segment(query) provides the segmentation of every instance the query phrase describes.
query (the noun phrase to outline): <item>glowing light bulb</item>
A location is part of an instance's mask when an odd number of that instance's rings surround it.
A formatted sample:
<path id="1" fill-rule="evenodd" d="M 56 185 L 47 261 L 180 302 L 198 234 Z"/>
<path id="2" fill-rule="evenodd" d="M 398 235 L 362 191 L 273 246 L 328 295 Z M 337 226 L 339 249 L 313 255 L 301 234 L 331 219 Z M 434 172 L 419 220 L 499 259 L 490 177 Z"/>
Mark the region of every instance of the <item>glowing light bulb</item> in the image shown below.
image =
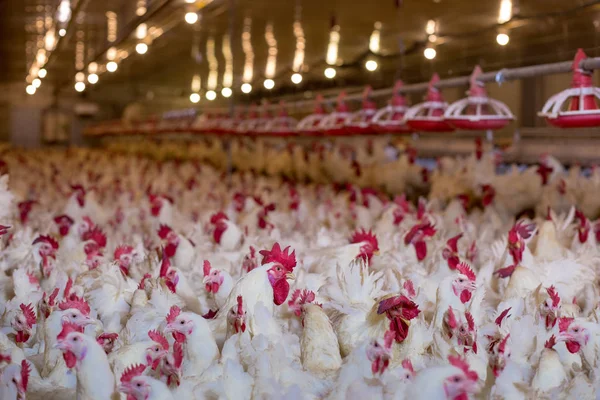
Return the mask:
<path id="1" fill-rule="evenodd" d="M 44 78 L 47 76 L 47 72 L 46 69 L 43 68 L 38 71 L 38 77 L 43 79 Z"/>
<path id="2" fill-rule="evenodd" d="M 325 77 L 329 79 L 333 79 L 336 75 L 336 70 L 334 69 L 335 68 L 329 67 L 325 69 L 324 73 Z"/>
<path id="3" fill-rule="evenodd" d="M 222 89 L 221 93 L 223 97 L 228 98 L 232 95 L 232 89 L 228 87 L 226 87 Z"/>
<path id="4" fill-rule="evenodd" d="M 424 55 L 427 59 L 431 60 L 435 58 L 437 53 L 435 49 L 430 47 L 429 47 L 424 50 Z"/>
<path id="5" fill-rule="evenodd" d="M 216 92 L 212 90 L 208 90 L 210 91 L 207 91 L 205 96 L 207 100 L 212 101 L 216 99 Z"/>
<path id="6" fill-rule="evenodd" d="M 196 0 L 185 0 L 186 3 L 190 4 L 194 4 Z"/>
<path id="7" fill-rule="evenodd" d="M 274 81 L 271 79 L 266 79 L 264 82 L 264 87 L 269 90 L 273 89 L 275 85 Z"/>
<path id="8" fill-rule="evenodd" d="M 30 95 L 31 95 L 35 94 L 36 90 L 36 88 L 32 85 L 28 85 L 26 88 L 26 93 Z"/>
<path id="9" fill-rule="evenodd" d="M 79 81 L 83 82 L 85 79 L 85 73 L 81 72 L 77 72 L 75 76 L 75 80 L 79 82 Z"/>
<path id="10" fill-rule="evenodd" d="M 148 45 L 144 43 L 138 43 L 136 46 L 136 51 L 137 53 L 142 55 L 146 53 L 148 50 Z"/>
<path id="11" fill-rule="evenodd" d="M 83 92 L 85 90 L 86 86 L 84 82 L 76 82 L 74 86 L 75 90 L 78 92 Z"/>
<path id="12" fill-rule="evenodd" d="M 40 87 L 41 85 L 41 80 L 39 78 L 35 78 L 32 82 L 32 87 L 33 85 L 36 89 Z"/>
<path id="13" fill-rule="evenodd" d="M 64 37 L 66 34 L 66 29 L 63 28 L 59 30 L 59 36 Z"/>
<path id="14" fill-rule="evenodd" d="M 242 92 L 247 94 L 251 92 L 252 91 L 252 87 L 251 84 L 247 83 L 245 83 L 241 85 L 241 88 Z"/>
<path id="15" fill-rule="evenodd" d="M 97 74 L 93 73 L 88 75 L 88 82 L 91 84 L 96 84 L 98 82 L 99 78 Z"/>
<path id="16" fill-rule="evenodd" d="M 191 93 L 189 99 L 190 97 L 190 101 L 195 104 L 196 102 L 197 104 L 200 100 L 200 95 L 197 93 Z"/>
<path id="17" fill-rule="evenodd" d="M 116 71 L 118 67 L 118 65 L 116 62 L 112 61 L 111 61 L 106 64 L 107 71 L 111 72 L 111 73 Z"/>
<path id="18" fill-rule="evenodd" d="M 195 24 L 198 20 L 198 14 L 194 12 L 187 12 L 184 17 L 185 21 L 189 24 Z"/>
<path id="19" fill-rule="evenodd" d="M 508 44 L 510 39 L 508 35 L 505 33 L 499 33 L 496 38 L 497 43 L 502 46 L 504 46 Z"/>
<path id="20" fill-rule="evenodd" d="M 301 83 L 303 78 L 301 74 L 299 73 L 295 73 L 291 76 L 291 80 L 294 84 L 298 84 Z"/>
<path id="21" fill-rule="evenodd" d="M 365 64 L 365 68 L 369 71 L 373 72 L 374 71 L 378 68 L 378 63 L 374 60 L 368 60 Z"/>

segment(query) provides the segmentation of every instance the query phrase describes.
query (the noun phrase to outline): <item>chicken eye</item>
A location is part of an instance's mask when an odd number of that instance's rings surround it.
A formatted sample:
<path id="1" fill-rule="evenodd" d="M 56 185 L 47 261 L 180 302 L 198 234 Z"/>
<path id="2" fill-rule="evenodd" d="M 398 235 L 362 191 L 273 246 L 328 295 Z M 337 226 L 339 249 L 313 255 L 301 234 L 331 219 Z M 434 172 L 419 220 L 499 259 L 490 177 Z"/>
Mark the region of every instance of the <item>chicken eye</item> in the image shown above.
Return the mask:
<path id="1" fill-rule="evenodd" d="M 77 315 L 75 314 L 70 315 L 73 317 L 71 318 L 77 318 Z"/>
<path id="2" fill-rule="evenodd" d="M 279 267 L 277 267 L 277 271 L 281 271 L 281 268 Z"/>
<path id="3" fill-rule="evenodd" d="M 376 341 L 374 344 L 374 347 L 379 347 L 379 345 Z"/>
<path id="4" fill-rule="evenodd" d="M 185 321 L 181 320 L 180 323 L 182 325 L 186 324 L 185 323 Z"/>
<path id="5" fill-rule="evenodd" d="M 73 339 L 74 342 L 77 342 L 78 340 L 77 336 L 76 338 L 75 336 Z"/>
<path id="6" fill-rule="evenodd" d="M 136 385 L 137 387 L 141 387 L 142 386 L 141 383 L 137 383 Z"/>
<path id="7" fill-rule="evenodd" d="M 454 382 L 460 382 L 461 378 L 460 380 L 460 377 L 455 377 L 454 380 Z"/>
<path id="8" fill-rule="evenodd" d="M 459 283 L 463 283 L 464 281 L 465 280 L 461 278 L 457 281 L 459 281 Z"/>
<path id="9" fill-rule="evenodd" d="M 155 350 L 155 352 L 159 352 L 161 350 L 157 347 L 153 350 Z"/>
<path id="10" fill-rule="evenodd" d="M 579 328 L 575 328 L 572 330 L 576 333 L 579 332 Z"/>
<path id="11" fill-rule="evenodd" d="M 411 375 L 407 373 L 405 377 L 408 379 L 410 379 Z"/>

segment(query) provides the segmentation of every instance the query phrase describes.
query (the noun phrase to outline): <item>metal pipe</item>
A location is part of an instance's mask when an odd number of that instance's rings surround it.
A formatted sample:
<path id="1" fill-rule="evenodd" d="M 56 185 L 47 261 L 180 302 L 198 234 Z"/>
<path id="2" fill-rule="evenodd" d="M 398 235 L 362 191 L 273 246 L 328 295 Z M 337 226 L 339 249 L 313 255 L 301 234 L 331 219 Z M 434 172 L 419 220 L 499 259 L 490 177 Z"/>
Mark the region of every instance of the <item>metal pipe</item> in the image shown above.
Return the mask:
<path id="1" fill-rule="evenodd" d="M 501 82 L 553 74 L 572 72 L 572 61 L 545 64 L 501 70 L 483 73 L 478 80 L 482 82 Z M 470 75 L 440 80 L 435 86 L 439 89 L 466 86 L 469 84 Z M 404 85 L 400 90 L 401 93 L 413 93 L 426 91 L 429 86 L 428 82 Z M 584 59 L 580 65 L 580 69 L 591 71 L 595 69 L 600 69 L 600 57 Z M 303 100 L 286 104 L 292 108 L 301 108 L 310 107 L 314 104 L 314 100 Z M 378 89 L 371 92 L 371 97 L 376 97 L 391 96 L 393 93 L 393 88 Z M 345 100 L 349 101 L 362 100 L 362 92 L 346 96 Z M 330 97 L 323 100 L 323 103 L 328 104 L 335 103 L 337 97 Z M 277 109 L 278 105 L 273 104 L 264 107 L 268 109 Z"/>

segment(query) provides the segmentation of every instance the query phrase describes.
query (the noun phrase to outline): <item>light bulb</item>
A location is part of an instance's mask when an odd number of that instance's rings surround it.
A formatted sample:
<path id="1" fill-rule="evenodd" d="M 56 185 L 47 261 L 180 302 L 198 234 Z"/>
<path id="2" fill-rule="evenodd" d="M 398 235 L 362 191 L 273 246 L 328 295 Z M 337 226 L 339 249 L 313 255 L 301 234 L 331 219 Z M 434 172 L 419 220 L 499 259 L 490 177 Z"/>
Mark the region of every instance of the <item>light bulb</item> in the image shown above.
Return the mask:
<path id="1" fill-rule="evenodd" d="M 242 92 L 247 94 L 251 92 L 252 91 L 252 87 L 250 83 L 245 83 L 241 85 L 241 88 Z"/>
<path id="2" fill-rule="evenodd" d="M 32 82 L 32 86 L 36 88 L 36 89 L 40 87 L 41 85 L 41 80 L 39 78 L 35 78 Z"/>
<path id="3" fill-rule="evenodd" d="M 36 90 L 36 88 L 32 85 L 28 85 L 26 88 L 26 93 L 30 95 L 31 95 L 35 94 Z"/>
<path id="4" fill-rule="evenodd" d="M 325 69 L 324 73 L 325 77 L 329 79 L 333 79 L 336 75 L 336 70 L 334 69 L 335 68 L 329 67 Z"/>
<path id="5" fill-rule="evenodd" d="M 64 37 L 66 34 L 66 29 L 63 28 L 59 30 L 59 36 Z"/>
<path id="6" fill-rule="evenodd" d="M 79 81 L 83 82 L 85 79 L 85 75 L 84 73 L 80 71 L 81 72 L 77 72 L 75 76 L 75 80 L 79 82 Z"/>
<path id="7" fill-rule="evenodd" d="M 99 78 L 97 74 L 93 73 L 88 75 L 88 82 L 91 84 L 96 84 L 98 82 Z"/>
<path id="8" fill-rule="evenodd" d="M 271 79 L 266 79 L 264 82 L 264 87 L 269 90 L 273 89 L 275 85 L 274 81 Z"/>
<path id="9" fill-rule="evenodd" d="M 295 73 L 291 76 L 291 80 L 294 84 L 298 84 L 301 83 L 303 78 L 301 74 L 299 73 Z"/>
<path id="10" fill-rule="evenodd" d="M 374 71 L 378 68 L 378 63 L 374 60 L 368 60 L 365 64 L 365 68 L 369 71 L 373 72 Z"/>
<path id="11" fill-rule="evenodd" d="M 205 96 L 207 100 L 212 101 L 216 99 L 216 92 L 212 90 L 210 90 L 206 92 Z"/>
<path id="12" fill-rule="evenodd" d="M 232 89 L 228 87 L 226 87 L 222 89 L 221 93 L 223 97 L 228 98 L 232 95 Z"/>
<path id="13" fill-rule="evenodd" d="M 148 45 L 144 43 L 138 43 L 136 46 L 136 51 L 137 53 L 142 55 L 146 53 L 148 50 Z"/>
<path id="14" fill-rule="evenodd" d="M 497 35 L 496 40 L 499 45 L 504 46 L 508 44 L 510 39 L 508 35 L 505 33 L 501 33 Z"/>
<path id="15" fill-rule="evenodd" d="M 86 86 L 84 82 L 76 82 L 74 86 L 76 91 L 79 92 L 83 92 L 85 90 Z"/>
<path id="16" fill-rule="evenodd" d="M 38 71 L 38 77 L 41 78 L 45 78 L 47 74 L 47 73 L 46 69 L 43 68 Z"/>
<path id="17" fill-rule="evenodd" d="M 187 12 L 185 15 L 185 21 L 189 24 L 195 24 L 198 20 L 198 14 L 194 12 Z"/>
<path id="18" fill-rule="evenodd" d="M 196 0 L 185 0 L 186 3 L 190 4 L 194 4 Z"/>
<path id="19" fill-rule="evenodd" d="M 116 62 L 112 61 L 111 61 L 106 64 L 107 71 L 111 72 L 111 73 L 116 71 L 118 67 L 118 65 Z"/>
<path id="20" fill-rule="evenodd" d="M 200 95 L 197 93 L 192 93 L 189 98 L 192 103 L 198 103 L 200 100 Z"/>
<path id="21" fill-rule="evenodd" d="M 437 53 L 435 49 L 430 47 L 429 47 L 424 50 L 424 55 L 427 59 L 431 60 L 435 58 Z"/>

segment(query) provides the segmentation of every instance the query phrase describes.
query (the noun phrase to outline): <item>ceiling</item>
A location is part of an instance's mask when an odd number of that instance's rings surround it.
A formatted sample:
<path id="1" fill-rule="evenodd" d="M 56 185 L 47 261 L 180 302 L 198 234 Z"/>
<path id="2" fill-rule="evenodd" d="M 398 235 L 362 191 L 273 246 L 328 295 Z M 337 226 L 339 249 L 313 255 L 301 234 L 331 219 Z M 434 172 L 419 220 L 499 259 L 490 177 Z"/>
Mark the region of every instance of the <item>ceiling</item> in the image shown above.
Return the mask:
<path id="1" fill-rule="evenodd" d="M 214 37 L 220 90 L 224 68 L 224 59 L 221 47 L 223 35 L 230 33 L 232 38 L 234 96 L 239 101 L 270 95 L 302 95 L 306 92 L 342 86 L 372 85 L 376 87 L 390 86 L 397 76 L 409 82 L 425 81 L 434 71 L 445 77 L 467 74 L 477 62 L 486 70 L 568 60 L 579 46 L 585 48 L 590 56 L 600 56 L 600 1 L 580 0 L 513 0 L 514 18 L 503 26 L 510 35 L 510 42 L 505 48 L 496 44 L 499 0 L 215 0 L 202 9 L 200 22 L 190 26 L 183 21 L 188 6 L 183 0 L 148 0 L 146 16 L 136 17 L 136 0 L 72 0 L 71 5 L 83 13 L 78 21 L 74 20 L 65 37 L 60 40 L 47 65 L 48 80 L 58 95 L 72 95 L 74 91 L 76 30 L 85 31 L 86 63 L 95 60 L 102 64 L 106 62 L 106 11 L 116 11 L 119 21 L 117 45 L 131 54 L 120 63 L 117 72 L 101 74 L 99 83 L 84 92 L 87 97 L 118 102 L 126 92 L 128 99 L 187 98 L 193 74 L 199 73 L 205 91 L 208 71 L 205 43 L 209 37 Z M 35 26 L 36 19 L 48 12 L 52 15 L 60 0 L 0 0 L 0 82 L 25 81 L 32 52 L 27 56 L 26 47 L 29 41 L 34 47 L 38 33 L 26 33 L 26 25 Z M 252 20 L 251 34 L 254 54 L 254 90 L 249 96 L 239 93 L 244 62 L 241 37 L 245 17 Z M 299 16 L 307 40 L 302 84 L 295 86 L 290 81 L 291 67 L 295 49 L 295 39 L 292 27 L 295 16 Z M 268 92 L 262 87 L 268 49 L 265 37 L 265 26 L 272 25 L 278 51 L 274 91 Z M 331 81 L 323 76 L 329 31 L 333 21 L 340 27 L 337 77 Z M 133 29 L 140 21 L 164 31 L 153 41 L 146 55 L 135 55 Z M 425 27 L 429 18 L 437 21 L 436 59 L 429 61 L 422 56 L 427 41 Z M 368 51 L 369 41 L 375 22 L 382 22 L 380 52 L 374 55 Z M 364 62 L 370 58 L 376 59 L 380 67 L 374 72 L 365 71 Z M 192 50 L 197 43 L 197 56 Z"/>

